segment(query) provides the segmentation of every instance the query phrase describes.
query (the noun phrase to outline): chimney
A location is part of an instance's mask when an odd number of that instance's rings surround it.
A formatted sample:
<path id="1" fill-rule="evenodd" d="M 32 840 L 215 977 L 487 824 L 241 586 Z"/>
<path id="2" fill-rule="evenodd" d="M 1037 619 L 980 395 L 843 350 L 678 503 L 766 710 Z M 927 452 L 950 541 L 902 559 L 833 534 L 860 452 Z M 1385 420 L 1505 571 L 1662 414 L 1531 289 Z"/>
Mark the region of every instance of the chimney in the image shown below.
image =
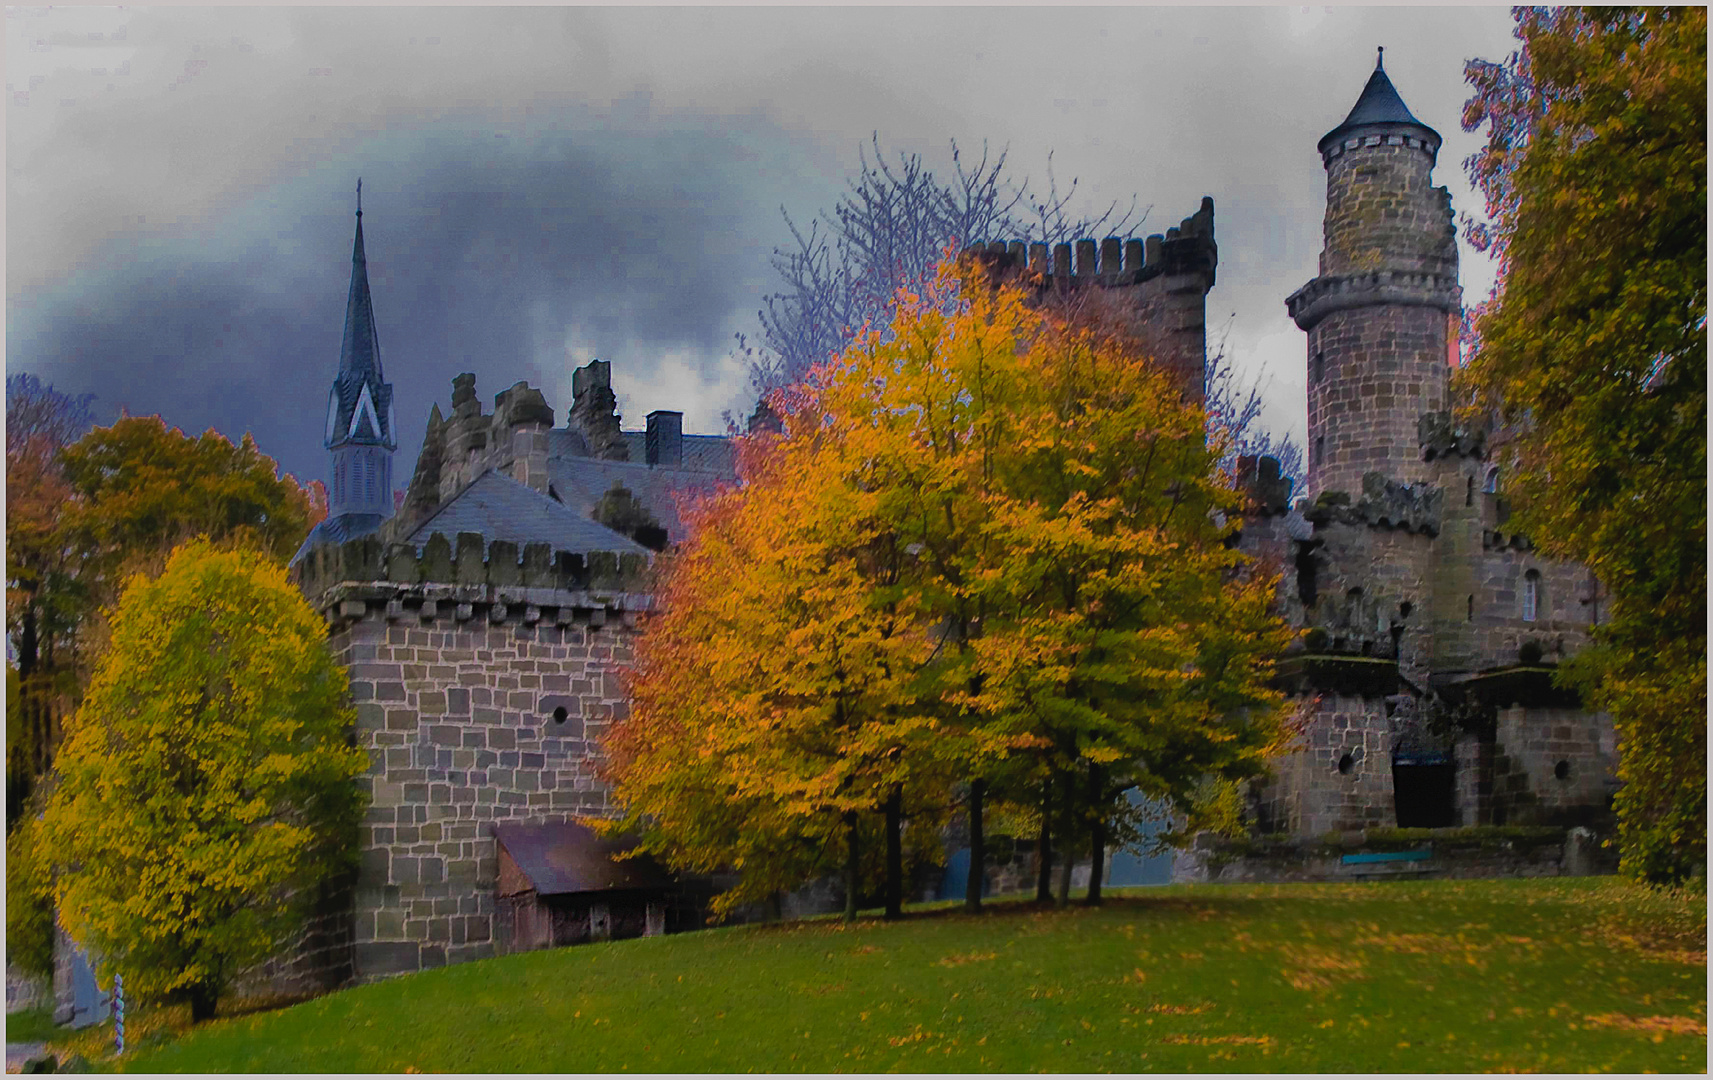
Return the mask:
<path id="1" fill-rule="evenodd" d="M 646 416 L 646 464 L 676 468 L 682 465 L 682 413 L 677 411 L 656 410 Z"/>

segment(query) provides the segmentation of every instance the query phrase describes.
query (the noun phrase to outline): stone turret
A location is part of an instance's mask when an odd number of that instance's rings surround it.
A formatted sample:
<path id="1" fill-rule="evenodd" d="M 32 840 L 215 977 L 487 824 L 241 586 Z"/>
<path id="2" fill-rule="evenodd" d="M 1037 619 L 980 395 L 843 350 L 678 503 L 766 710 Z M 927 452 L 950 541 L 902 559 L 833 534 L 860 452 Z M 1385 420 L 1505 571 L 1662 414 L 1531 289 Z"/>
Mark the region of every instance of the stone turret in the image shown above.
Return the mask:
<path id="1" fill-rule="evenodd" d="M 1447 408 L 1449 326 L 1461 310 L 1454 228 L 1448 189 L 1430 184 L 1441 137 L 1411 114 L 1379 65 L 1346 120 L 1321 139 L 1319 148 L 1328 179 L 1320 275 L 1286 299 L 1289 313 L 1307 334 L 1309 455 L 1306 492 L 1312 499 L 1324 492 L 1360 493 L 1368 471 L 1405 483 L 1419 480 L 1418 430 L 1422 415 Z"/>

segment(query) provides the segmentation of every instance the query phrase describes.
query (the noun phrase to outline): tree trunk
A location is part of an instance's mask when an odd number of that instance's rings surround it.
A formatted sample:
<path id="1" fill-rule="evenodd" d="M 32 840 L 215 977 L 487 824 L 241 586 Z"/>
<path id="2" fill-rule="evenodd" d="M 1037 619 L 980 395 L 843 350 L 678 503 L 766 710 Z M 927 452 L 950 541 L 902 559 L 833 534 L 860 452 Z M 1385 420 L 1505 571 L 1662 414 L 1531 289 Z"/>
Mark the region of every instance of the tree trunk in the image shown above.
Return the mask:
<path id="1" fill-rule="evenodd" d="M 1038 868 L 1036 902 L 1046 904 L 1052 901 L 1051 878 L 1052 850 L 1051 845 L 1052 778 L 1050 772 L 1042 785 L 1041 824 L 1038 845 Z"/>
<path id="2" fill-rule="evenodd" d="M 901 785 L 894 785 L 886 804 L 886 878 L 885 919 L 894 920 L 901 918 L 902 912 L 903 869 L 902 864 L 902 798 Z"/>
<path id="3" fill-rule="evenodd" d="M 844 815 L 847 828 L 847 857 L 845 871 L 846 899 L 843 919 L 846 924 L 854 923 L 857 917 L 860 882 L 860 868 L 858 814 L 856 810 L 849 810 Z"/>
<path id="4" fill-rule="evenodd" d="M 200 1023 L 214 1018 L 218 999 L 218 988 L 208 984 L 199 984 L 190 988 L 189 994 L 191 1007 L 191 1018 L 193 1023 Z"/>
<path id="5" fill-rule="evenodd" d="M 1104 872 L 1107 820 L 1107 803 L 1103 796 L 1104 782 L 1103 771 L 1098 764 L 1091 763 L 1089 767 L 1089 795 L 1094 816 L 1091 822 L 1091 873 L 1085 901 L 1086 906 L 1098 906 L 1101 902 L 1102 877 Z"/>
<path id="6" fill-rule="evenodd" d="M 969 809 L 969 864 L 966 884 L 965 911 L 980 912 L 985 873 L 985 845 L 983 827 L 983 800 L 985 792 L 985 780 L 976 779 L 971 782 Z"/>
<path id="7" fill-rule="evenodd" d="M 1072 773 L 1067 772 L 1062 779 L 1060 863 L 1058 891 L 1055 905 L 1061 908 L 1068 906 L 1073 860 L 1073 848 L 1070 841 L 1073 835 L 1073 816 L 1075 804 Z"/>

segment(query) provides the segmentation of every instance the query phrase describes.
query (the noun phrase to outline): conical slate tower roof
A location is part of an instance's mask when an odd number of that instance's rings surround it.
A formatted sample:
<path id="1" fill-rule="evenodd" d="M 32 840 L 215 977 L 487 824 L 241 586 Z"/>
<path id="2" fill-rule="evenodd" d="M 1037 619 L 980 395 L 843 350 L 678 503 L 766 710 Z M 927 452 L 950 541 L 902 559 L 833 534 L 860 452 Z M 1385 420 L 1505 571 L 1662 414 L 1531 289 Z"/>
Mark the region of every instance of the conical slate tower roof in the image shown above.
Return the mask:
<path id="1" fill-rule="evenodd" d="M 397 448 L 391 413 L 392 389 L 384 380 L 367 274 L 361 216 L 359 208 L 353 250 L 353 262 L 339 367 L 330 396 L 325 442 L 327 448 L 350 443 Z"/>
<path id="2" fill-rule="evenodd" d="M 1381 134 L 1400 134 L 1406 131 L 1430 142 L 1435 154 L 1442 142 L 1439 134 L 1416 118 L 1405 104 L 1383 69 L 1383 50 L 1382 48 L 1375 69 L 1354 106 L 1344 121 L 1320 139 L 1319 148 L 1323 154 L 1330 145 L 1354 135 Z"/>

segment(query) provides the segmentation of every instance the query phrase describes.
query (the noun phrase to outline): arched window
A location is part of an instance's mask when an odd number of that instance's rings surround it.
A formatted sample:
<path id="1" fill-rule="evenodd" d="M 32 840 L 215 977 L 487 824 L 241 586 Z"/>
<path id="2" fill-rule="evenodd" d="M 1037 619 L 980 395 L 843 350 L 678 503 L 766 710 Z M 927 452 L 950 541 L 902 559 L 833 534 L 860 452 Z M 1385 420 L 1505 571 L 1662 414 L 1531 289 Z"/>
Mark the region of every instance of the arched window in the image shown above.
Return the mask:
<path id="1" fill-rule="evenodd" d="M 1475 488 L 1475 482 L 1473 477 L 1467 478 L 1466 495 L 1466 506 L 1473 506 L 1473 496 Z"/>
<path id="2" fill-rule="evenodd" d="M 1474 598 L 1472 594 L 1467 597 L 1467 621 L 1473 622 L 1474 617 Z"/>
<path id="3" fill-rule="evenodd" d="M 1526 622 L 1533 622 L 1537 621 L 1540 604 L 1540 598 L 1541 576 L 1538 571 L 1530 569 L 1524 576 L 1522 603 L 1522 619 Z"/>
<path id="4" fill-rule="evenodd" d="M 1490 494 L 1497 494 L 1499 490 L 1499 478 L 1500 470 L 1498 466 L 1492 466 L 1487 470 L 1483 491 Z"/>
<path id="5" fill-rule="evenodd" d="M 1316 352 L 1313 363 L 1313 381 L 1318 384 L 1324 380 L 1325 376 L 1324 352 Z"/>
<path id="6" fill-rule="evenodd" d="M 1314 459 L 1312 464 L 1318 468 L 1324 466 L 1325 440 L 1325 436 L 1321 435 L 1316 437 L 1314 448 Z"/>

